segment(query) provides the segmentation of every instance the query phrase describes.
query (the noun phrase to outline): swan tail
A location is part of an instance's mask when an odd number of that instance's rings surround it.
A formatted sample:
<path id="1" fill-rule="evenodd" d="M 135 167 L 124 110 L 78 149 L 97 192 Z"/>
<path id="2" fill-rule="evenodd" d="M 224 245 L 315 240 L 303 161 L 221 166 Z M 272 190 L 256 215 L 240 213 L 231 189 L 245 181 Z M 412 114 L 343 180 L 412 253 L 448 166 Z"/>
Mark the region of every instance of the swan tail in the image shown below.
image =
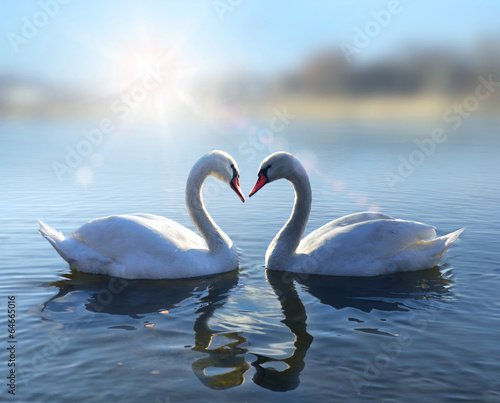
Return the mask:
<path id="1" fill-rule="evenodd" d="M 465 227 L 458 230 L 448 234 L 441 237 L 440 238 L 444 240 L 446 248 L 449 248 L 458 238 L 465 230 L 466 229 Z"/>
<path id="2" fill-rule="evenodd" d="M 422 241 L 416 244 L 416 245 L 420 244 L 418 250 L 422 252 L 424 256 L 427 256 L 428 264 L 427 262 L 426 266 L 431 267 L 437 266 L 440 261 L 449 248 L 458 238 L 465 228 L 463 228 L 458 230 L 440 237 L 430 240 L 426 241 Z"/>
<path id="3" fill-rule="evenodd" d="M 54 248 L 63 259 L 69 263 L 72 268 L 87 272 L 97 272 L 100 267 L 107 265 L 113 262 L 113 260 L 103 256 L 94 250 L 78 240 L 74 238 L 65 238 L 63 234 L 57 231 L 49 226 L 38 220 L 39 226 L 39 232 Z"/>
<path id="4" fill-rule="evenodd" d="M 39 220 L 37 220 L 39 225 L 38 231 L 58 252 L 60 255 L 61 253 L 57 246 L 61 243 L 66 239 L 63 234 L 57 231 Z"/>
<path id="5" fill-rule="evenodd" d="M 417 243 L 426 249 L 430 251 L 435 251 L 436 253 L 440 253 L 444 254 L 449 247 L 457 240 L 460 235 L 465 229 L 463 228 L 458 230 L 440 237 L 435 238 L 430 240 L 423 240 Z"/>
<path id="6" fill-rule="evenodd" d="M 397 261 L 402 264 L 399 270 L 408 271 L 419 270 L 425 268 L 431 268 L 437 266 L 448 249 L 458 238 L 465 228 L 463 228 L 443 236 L 428 240 L 421 240 L 415 243 L 406 249 L 397 256 Z"/>

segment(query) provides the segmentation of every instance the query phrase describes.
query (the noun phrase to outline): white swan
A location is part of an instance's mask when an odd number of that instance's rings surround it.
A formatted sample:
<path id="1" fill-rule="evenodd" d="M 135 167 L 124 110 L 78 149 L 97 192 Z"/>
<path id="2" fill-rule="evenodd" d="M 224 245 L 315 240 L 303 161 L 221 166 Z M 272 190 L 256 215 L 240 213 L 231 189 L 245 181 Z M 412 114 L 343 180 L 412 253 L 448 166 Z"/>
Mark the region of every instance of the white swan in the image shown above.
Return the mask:
<path id="1" fill-rule="evenodd" d="M 215 223 L 207 212 L 202 201 L 201 188 L 207 176 L 212 175 L 230 185 L 244 203 L 245 199 L 239 186 L 239 172 L 236 163 L 230 155 L 221 151 L 211 151 L 198 160 L 191 170 L 187 181 L 185 194 L 187 207 L 192 220 L 202 237 L 172 220 L 159 216 L 144 214 L 116 215 L 97 219 L 84 224 L 70 238 L 66 238 L 60 233 L 39 221 L 39 232 L 74 269 L 85 272 L 105 274 L 128 279 L 148 279 L 185 278 L 216 274 L 236 269 L 238 264 L 237 251 L 231 240 Z"/>
<path id="2" fill-rule="evenodd" d="M 267 250 L 265 258 L 266 267 L 271 270 L 282 270 L 300 273 L 343 276 L 375 276 L 400 271 L 413 271 L 435 267 L 446 251 L 462 232 L 464 228 L 436 239 L 435 228 L 418 222 L 398 220 L 383 214 L 371 212 L 352 214 L 330 222 L 311 233 L 301 240 L 311 210 L 311 188 L 307 174 L 301 163 L 291 153 L 279 152 L 269 156 L 261 163 L 257 182 L 248 196 L 253 195 L 267 183 L 283 178 L 291 182 L 294 187 L 296 196 L 293 211 L 289 220 L 272 241 Z"/>

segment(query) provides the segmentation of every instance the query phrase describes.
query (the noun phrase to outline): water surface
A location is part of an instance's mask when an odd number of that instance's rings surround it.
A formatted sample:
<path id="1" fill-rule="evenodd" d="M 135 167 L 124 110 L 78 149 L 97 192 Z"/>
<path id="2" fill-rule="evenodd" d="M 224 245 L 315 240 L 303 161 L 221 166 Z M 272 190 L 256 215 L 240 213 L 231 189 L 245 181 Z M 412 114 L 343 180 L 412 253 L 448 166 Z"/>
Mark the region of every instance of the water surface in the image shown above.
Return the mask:
<path id="1" fill-rule="evenodd" d="M 16 401 L 121 401 L 125 402 L 226 401 L 500 401 L 500 305 L 498 297 L 500 274 L 499 159 L 498 122 L 489 120 L 466 124 L 392 189 L 387 180 L 387 172 L 397 172 L 402 158 L 408 159 L 421 132 L 419 128 L 295 124 L 267 142 L 253 141 L 242 131 L 201 127 L 184 123 L 160 129 L 154 126 L 121 127 L 79 159 L 68 157 L 84 139 L 81 131 L 93 123 L 3 122 L 0 131 L 0 256 L 2 305 L 9 294 L 16 297 L 17 376 Z M 339 216 L 370 209 L 435 225 L 439 236 L 465 226 L 467 230 L 445 256 L 439 267 L 424 271 L 365 279 L 305 276 L 268 272 L 264 269 L 264 250 L 291 213 L 294 191 L 285 181 L 271 184 L 243 205 L 229 187 L 209 178 L 203 196 L 211 215 L 237 245 L 240 256 L 239 270 L 218 277 L 171 281 L 122 280 L 73 272 L 36 230 L 38 218 L 67 235 L 90 219 L 113 214 L 141 212 L 167 216 L 193 229 L 184 205 L 184 186 L 190 167 L 204 152 L 218 148 L 230 152 L 240 165 L 242 187 L 246 195 L 254 184 L 259 162 L 273 150 L 283 147 L 298 155 L 309 170 L 313 193 L 313 206 L 306 233 Z M 6 350 L 2 350 L 2 375 L 8 375 Z M 4 335 L 7 328 L 5 313 L 1 319 Z M 57 171 L 57 164 L 66 165 L 69 170 Z M 394 138 L 399 129 L 406 133 Z"/>

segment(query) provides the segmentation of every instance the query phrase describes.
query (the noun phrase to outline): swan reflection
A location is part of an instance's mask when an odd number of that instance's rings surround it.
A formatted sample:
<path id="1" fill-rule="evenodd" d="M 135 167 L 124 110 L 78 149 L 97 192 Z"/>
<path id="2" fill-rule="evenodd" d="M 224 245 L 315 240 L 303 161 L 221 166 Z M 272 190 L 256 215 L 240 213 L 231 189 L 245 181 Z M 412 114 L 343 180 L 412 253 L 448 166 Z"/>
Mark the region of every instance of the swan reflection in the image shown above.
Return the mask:
<path id="1" fill-rule="evenodd" d="M 294 282 L 283 276 L 283 272 L 279 272 L 266 270 L 267 279 L 273 290 L 277 295 L 281 305 L 282 311 L 285 317 L 282 321 L 288 328 L 295 337 L 294 344 L 294 350 L 291 356 L 284 359 L 277 359 L 258 354 L 254 354 L 258 359 L 251 364 L 257 370 L 252 380 L 258 385 L 270 390 L 277 391 L 285 391 L 294 389 L 300 384 L 299 376 L 305 365 L 304 360 L 307 352 L 314 338 L 307 331 L 306 321 L 307 317 L 305 308 L 298 294 L 295 289 Z M 281 371 L 272 367 L 281 362 L 285 365 L 285 369 Z M 263 364 L 271 363 L 264 368 Z"/>
<path id="2" fill-rule="evenodd" d="M 105 276 L 74 272 L 64 275 L 64 279 L 50 284 L 59 288 L 59 292 L 43 304 L 41 311 L 42 318 L 49 320 L 59 320 L 61 316 L 74 314 L 77 309 L 70 307 L 75 303 L 67 301 L 65 297 L 75 293 L 84 293 L 86 301 L 85 310 L 93 314 L 100 313 L 128 316 L 134 319 L 141 319 L 156 313 L 167 314 L 179 307 L 182 302 L 190 298 L 194 298 L 196 307 L 194 323 L 195 343 L 191 350 L 205 354 L 202 358 L 196 360 L 192 365 L 193 372 L 205 386 L 214 389 L 225 389 L 234 387 L 244 383 L 244 373 L 251 367 L 244 358 L 247 350 L 239 346 L 246 342 L 246 338 L 237 332 L 229 333 L 218 332 L 211 329 L 209 322 L 216 310 L 223 306 L 238 283 L 238 271 L 199 279 L 175 280 L 127 280 Z M 114 326 L 110 324 L 109 329 L 138 330 L 133 326 Z M 215 339 L 218 347 L 210 348 Z M 82 303 L 80 297 L 76 304 Z"/>
<path id="3" fill-rule="evenodd" d="M 318 299 L 320 303 L 339 309 L 351 307 L 363 312 L 369 312 L 373 310 L 386 311 L 408 311 L 412 309 L 411 302 L 417 300 L 440 299 L 446 300 L 451 297 L 449 292 L 452 285 L 452 280 L 443 275 L 437 266 L 431 269 L 417 272 L 402 272 L 389 275 L 373 277 L 339 277 L 296 275 L 291 277 L 303 286 L 304 291 Z"/>
<path id="4" fill-rule="evenodd" d="M 255 383 L 267 389 L 278 391 L 284 391 L 296 389 L 300 382 L 300 373 L 304 369 L 306 353 L 313 341 L 313 336 L 307 332 L 307 311 L 296 288 L 296 283 L 301 286 L 301 290 L 315 298 L 321 303 L 338 310 L 345 308 L 353 308 L 358 311 L 368 313 L 373 310 L 406 312 L 416 308 L 412 306 L 412 301 L 435 299 L 447 301 L 450 297 L 451 279 L 445 278 L 437 267 L 433 269 L 418 272 L 398 273 L 386 276 L 363 278 L 318 276 L 266 270 L 266 277 L 280 304 L 284 317 L 282 321 L 294 336 L 294 351 L 288 358 L 280 359 L 254 354 L 258 357 L 252 364 L 256 371 L 253 379 Z M 358 328 L 357 331 L 387 336 L 394 335 L 372 328 Z M 349 321 L 362 322 L 364 321 L 349 317 Z M 275 369 L 284 366 L 284 370 Z"/>
<path id="5" fill-rule="evenodd" d="M 199 315 L 194 323 L 195 339 L 195 345 L 192 350 L 207 354 L 206 357 L 196 360 L 192 365 L 193 372 L 204 385 L 212 389 L 226 389 L 241 385 L 244 381 L 244 374 L 250 367 L 245 358 L 247 350 L 239 346 L 247 341 L 239 332 L 225 333 L 213 331 L 210 327 L 208 322 L 216 310 L 224 304 L 230 291 L 237 285 L 237 277 L 234 283 L 213 283 L 208 289 L 208 294 L 200 299 L 197 303 L 200 306 L 195 313 Z M 210 348 L 216 337 L 224 344 L 219 347 Z M 210 374 L 215 369 L 220 373 Z"/>
<path id="6" fill-rule="evenodd" d="M 357 278 L 327 277 L 271 271 L 266 271 L 266 278 L 280 305 L 283 317 L 281 321 L 289 332 L 278 336 L 278 344 L 285 345 L 293 339 L 293 350 L 286 358 L 277 357 L 277 344 L 255 345 L 255 353 L 246 341 L 251 333 L 265 334 L 266 326 L 276 326 L 275 319 L 266 323 L 267 318 L 253 318 L 243 312 L 241 299 L 235 301 L 239 309 L 234 313 L 241 317 L 246 327 L 235 325 L 228 314 L 219 313 L 217 320 L 222 326 L 233 330 L 219 331 L 213 330 L 209 322 L 226 303 L 229 295 L 241 295 L 236 292 L 239 280 L 237 271 L 208 278 L 185 280 L 152 281 L 148 280 L 128 280 L 73 272 L 50 285 L 58 287 L 58 293 L 45 302 L 41 310 L 42 318 L 50 321 L 78 323 L 82 328 L 98 329 L 102 328 L 126 330 L 129 336 L 119 338 L 125 343 L 129 340 L 153 344 L 153 348 L 160 356 L 155 365 L 165 365 L 168 371 L 174 371 L 168 361 L 171 357 L 161 355 L 165 343 L 180 345 L 190 349 L 178 356 L 186 358 L 194 374 L 205 387 L 217 390 L 232 388 L 241 385 L 248 370 L 253 367 L 252 381 L 263 388 L 275 391 L 293 390 L 299 386 L 301 373 L 306 365 L 306 355 L 316 335 L 307 326 L 308 316 L 315 318 L 319 311 L 307 312 L 312 299 L 332 308 L 322 312 L 327 316 L 331 313 L 330 322 L 338 321 L 339 328 L 387 337 L 395 335 L 385 331 L 380 312 L 391 318 L 389 311 L 404 316 L 412 310 L 427 310 L 430 302 L 451 300 L 452 280 L 436 268 L 426 271 L 371 278 Z M 138 324 L 154 327 L 152 331 L 144 331 L 138 336 Z M 191 338 L 194 332 L 194 345 L 186 345 L 184 338 Z M 137 353 L 141 354 L 145 349 L 141 346 Z M 179 333 L 173 326 L 181 326 Z M 318 343 L 326 341 L 319 336 Z M 248 358 L 251 354 L 254 358 L 252 363 Z M 101 314 L 113 315 L 112 319 Z M 133 354 L 131 362 L 138 358 Z"/>

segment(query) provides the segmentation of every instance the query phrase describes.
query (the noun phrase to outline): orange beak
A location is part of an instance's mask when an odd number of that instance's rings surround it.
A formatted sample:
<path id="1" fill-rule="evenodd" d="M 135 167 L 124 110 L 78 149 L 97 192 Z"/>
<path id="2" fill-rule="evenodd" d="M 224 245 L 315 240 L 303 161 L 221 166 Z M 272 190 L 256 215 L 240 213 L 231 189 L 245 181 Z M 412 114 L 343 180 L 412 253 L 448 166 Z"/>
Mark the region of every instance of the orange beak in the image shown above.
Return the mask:
<path id="1" fill-rule="evenodd" d="M 259 172 L 258 177 L 258 179 L 254 187 L 249 194 L 249 198 L 250 197 L 263 187 L 268 181 L 268 178 L 261 172 Z"/>
<path id="2" fill-rule="evenodd" d="M 242 202 L 245 202 L 245 198 L 241 190 L 238 177 L 237 176 L 231 180 L 230 185 L 230 186 L 237 195 L 238 195 Z"/>

